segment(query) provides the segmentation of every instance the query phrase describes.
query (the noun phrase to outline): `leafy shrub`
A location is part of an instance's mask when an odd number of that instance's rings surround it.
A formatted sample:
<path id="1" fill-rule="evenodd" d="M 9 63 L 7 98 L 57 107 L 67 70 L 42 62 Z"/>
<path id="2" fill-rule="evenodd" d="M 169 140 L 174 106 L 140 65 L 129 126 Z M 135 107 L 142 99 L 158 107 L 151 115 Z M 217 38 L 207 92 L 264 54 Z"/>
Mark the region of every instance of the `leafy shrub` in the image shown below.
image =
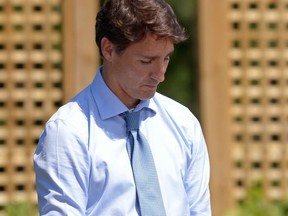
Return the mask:
<path id="1" fill-rule="evenodd" d="M 38 212 L 36 206 L 30 204 L 26 202 L 22 202 L 20 203 L 16 203 L 8 205 L 5 208 L 5 212 L 7 216 L 37 216 L 38 214 Z"/>
<path id="2" fill-rule="evenodd" d="M 247 195 L 244 201 L 240 204 L 239 204 L 238 208 L 227 213 L 223 216 L 288 216 L 288 200 L 283 200 L 275 202 L 268 202 L 265 198 L 263 190 L 260 183 L 256 183 L 247 191 Z"/>

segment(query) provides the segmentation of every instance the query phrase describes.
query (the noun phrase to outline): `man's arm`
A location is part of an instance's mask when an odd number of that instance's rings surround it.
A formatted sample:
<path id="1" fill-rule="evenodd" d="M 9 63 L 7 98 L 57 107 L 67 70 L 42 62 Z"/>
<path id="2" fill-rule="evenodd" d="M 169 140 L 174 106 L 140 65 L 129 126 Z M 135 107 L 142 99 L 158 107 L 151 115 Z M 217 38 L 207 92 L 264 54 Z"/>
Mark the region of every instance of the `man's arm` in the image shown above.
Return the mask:
<path id="1" fill-rule="evenodd" d="M 190 212 L 190 216 L 210 216 L 211 214 L 210 196 L 209 187 L 210 171 L 210 167 L 208 153 L 205 141 L 200 125 L 197 120 L 193 128 L 191 136 L 192 142 L 192 158 L 187 169 L 187 174 L 185 178 L 185 186 L 186 190 L 189 200 Z"/>
<path id="2" fill-rule="evenodd" d="M 78 134 L 77 130 L 61 120 L 55 120 L 57 121 L 48 122 L 40 138 L 34 157 L 34 167 L 36 175 L 36 188 L 38 195 L 38 199 L 39 211 L 41 216 L 46 215 L 60 216 L 67 215 L 85 215 L 87 199 L 87 190 L 89 171 L 89 160 L 87 148 L 81 141 L 81 139 Z"/>

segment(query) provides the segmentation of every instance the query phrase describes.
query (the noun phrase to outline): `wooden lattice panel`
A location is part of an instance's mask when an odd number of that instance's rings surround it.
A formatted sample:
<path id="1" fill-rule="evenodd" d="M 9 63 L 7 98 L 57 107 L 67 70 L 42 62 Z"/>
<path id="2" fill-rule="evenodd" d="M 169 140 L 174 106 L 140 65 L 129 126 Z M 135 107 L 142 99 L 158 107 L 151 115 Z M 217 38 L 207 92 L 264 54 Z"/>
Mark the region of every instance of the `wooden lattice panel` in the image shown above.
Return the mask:
<path id="1" fill-rule="evenodd" d="M 26 201 L 36 203 L 35 185 L 32 159 L 36 144 L 44 124 L 48 118 L 56 109 L 61 103 L 63 94 L 62 89 L 63 80 L 62 63 L 62 37 L 61 33 L 62 21 L 61 0 L 0 0 L 0 215 L 3 211 L 3 207 L 10 203 L 21 201 Z"/>
<path id="2" fill-rule="evenodd" d="M 229 52 L 229 66 L 228 75 L 230 79 L 230 86 L 231 108 L 230 117 L 232 128 L 231 135 L 233 154 L 232 153 L 233 166 L 233 196 L 236 201 L 240 201 L 244 198 L 246 190 L 254 181 L 261 180 L 263 184 L 267 197 L 272 200 L 278 200 L 283 198 L 288 195 L 288 98 L 288 0 L 229 0 L 227 6 L 229 12 L 227 16 L 229 20 L 229 41 L 230 45 Z"/>

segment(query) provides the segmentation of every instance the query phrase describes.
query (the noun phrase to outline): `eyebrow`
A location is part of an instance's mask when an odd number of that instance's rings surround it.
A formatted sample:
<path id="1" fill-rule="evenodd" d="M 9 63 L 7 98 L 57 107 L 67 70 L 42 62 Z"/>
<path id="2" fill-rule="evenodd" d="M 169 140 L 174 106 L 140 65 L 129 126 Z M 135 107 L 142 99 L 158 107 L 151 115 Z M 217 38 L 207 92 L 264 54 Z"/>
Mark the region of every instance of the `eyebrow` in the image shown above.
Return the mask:
<path id="1" fill-rule="evenodd" d="M 154 60 L 161 57 L 157 56 L 148 56 L 142 55 L 144 56 L 139 56 L 142 58 Z M 172 51 L 168 53 L 165 57 L 170 56 L 173 54 L 174 50 L 174 48 Z"/>

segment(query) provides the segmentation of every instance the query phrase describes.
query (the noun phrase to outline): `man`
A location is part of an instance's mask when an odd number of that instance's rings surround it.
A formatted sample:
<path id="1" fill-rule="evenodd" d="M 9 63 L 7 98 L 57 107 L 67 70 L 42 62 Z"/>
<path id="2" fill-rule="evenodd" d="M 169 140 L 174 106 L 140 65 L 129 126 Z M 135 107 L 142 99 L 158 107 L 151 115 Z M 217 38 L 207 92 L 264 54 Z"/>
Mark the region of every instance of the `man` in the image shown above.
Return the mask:
<path id="1" fill-rule="evenodd" d="M 38 195 L 40 215 L 69 215 L 114 216 L 165 216 L 211 215 L 209 189 L 209 163 L 206 145 L 198 121 L 188 109 L 174 101 L 156 92 L 158 84 L 162 82 L 175 44 L 186 40 L 183 28 L 179 25 L 171 8 L 164 0 L 108 0 L 97 15 L 96 28 L 96 41 L 103 59 L 103 65 L 99 69 L 93 82 L 68 103 L 59 109 L 47 123 L 39 141 L 34 158 L 36 177 L 36 187 Z M 140 126 L 128 126 L 131 113 L 136 114 L 140 120 Z"/>

